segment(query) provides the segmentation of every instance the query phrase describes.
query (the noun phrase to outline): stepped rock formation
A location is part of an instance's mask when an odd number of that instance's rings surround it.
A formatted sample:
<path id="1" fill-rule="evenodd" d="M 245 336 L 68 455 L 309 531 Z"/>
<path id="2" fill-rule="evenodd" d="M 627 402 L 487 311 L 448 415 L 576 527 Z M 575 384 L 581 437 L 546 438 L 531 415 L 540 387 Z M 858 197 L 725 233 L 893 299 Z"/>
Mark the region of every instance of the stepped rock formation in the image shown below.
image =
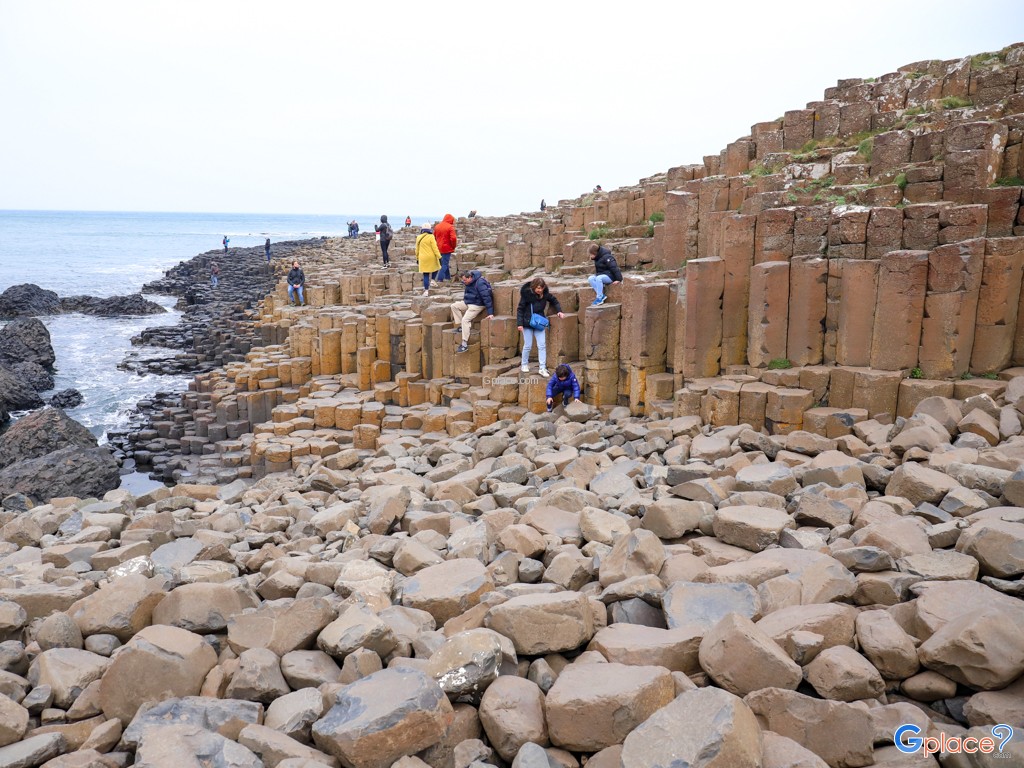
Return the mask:
<path id="1" fill-rule="evenodd" d="M 1024 44 L 960 61 L 915 63 L 875 81 L 843 80 L 823 100 L 754 128 L 717 155 L 614 192 L 562 202 L 541 214 L 459 220 L 458 262 L 492 277 L 496 315 L 476 326 L 464 354 L 447 307 L 459 292 L 445 285 L 423 297 L 411 268 L 412 232 L 397 232 L 388 272 L 373 268 L 372 240 L 321 240 L 293 247 L 306 272 L 308 307 L 288 307 L 283 280 L 261 303 L 221 302 L 186 276 L 209 268 L 202 254 L 168 280 L 198 316 L 166 337 L 202 370 L 189 393 L 154 403 L 154 422 L 135 437 L 134 455 L 178 483 L 138 497 L 116 490 L 97 499 L 4 500 L 0 532 L 0 765 L 173 765 L 192 754 L 211 764 L 404 768 L 579 768 L 733 768 L 1024 765 L 1024 319 L 1018 311 L 1024 263 L 1020 181 L 1024 132 Z M 544 379 L 518 371 L 515 305 L 520 285 L 544 273 L 567 315 L 551 321 L 547 363 L 571 362 L 583 382 L 585 402 L 544 414 Z M 898 727 L 910 723 L 924 736 L 990 737 L 997 722 L 1018 728 L 997 755 L 903 755 L 894 744 Z M 616 253 L 626 277 L 598 307 L 585 280 L 592 233 Z M 237 270 L 257 270 L 255 253 L 238 254 Z"/>

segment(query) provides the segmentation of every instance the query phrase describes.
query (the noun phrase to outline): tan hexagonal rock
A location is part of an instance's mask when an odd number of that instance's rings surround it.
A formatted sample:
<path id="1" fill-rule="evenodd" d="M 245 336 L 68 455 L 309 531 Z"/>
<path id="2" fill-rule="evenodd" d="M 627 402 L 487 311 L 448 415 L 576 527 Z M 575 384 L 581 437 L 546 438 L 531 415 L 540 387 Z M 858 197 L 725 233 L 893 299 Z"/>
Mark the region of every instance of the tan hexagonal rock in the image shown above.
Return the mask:
<path id="1" fill-rule="evenodd" d="M 621 623 L 616 623 L 599 630 L 587 647 L 587 651 L 597 651 L 610 662 L 634 666 L 655 665 L 686 674 L 694 674 L 701 671 L 698 657 L 699 647 L 704 630 L 696 631 L 690 628 L 668 629 Z"/>
<path id="2" fill-rule="evenodd" d="M 775 611 L 757 621 L 756 626 L 783 647 L 792 656 L 792 637 L 799 632 L 808 632 L 821 636 L 821 649 L 841 645 L 853 645 L 855 634 L 855 622 L 858 611 L 850 605 L 837 604 L 792 606 Z"/>
<path id="3" fill-rule="evenodd" d="M 882 610 L 861 611 L 856 618 L 855 625 L 858 642 L 862 652 L 884 678 L 902 680 L 916 674 L 920 667 L 914 640 L 896 621 L 888 611 Z"/>
<path id="4" fill-rule="evenodd" d="M 588 599 L 578 592 L 561 592 L 552 594 L 532 594 L 515 597 L 490 609 L 485 618 L 485 626 L 512 640 L 517 653 L 530 656 L 576 649 L 585 644 L 595 635 L 594 614 Z"/>
<path id="5" fill-rule="evenodd" d="M 406 581 L 402 594 L 402 605 L 426 611 L 432 615 L 439 625 L 463 613 L 479 603 L 482 596 L 493 589 L 494 585 L 489 573 L 481 562 L 475 559 L 459 558 L 422 569 Z"/>
<path id="6" fill-rule="evenodd" d="M 719 508 L 713 519 L 713 530 L 716 537 L 723 542 L 754 552 L 759 552 L 771 545 L 778 543 L 782 530 L 796 527 L 795 521 L 785 512 L 765 507 L 741 505 Z"/>
<path id="7" fill-rule="evenodd" d="M 741 697 L 753 691 L 768 687 L 775 687 L 795 690 L 803 680 L 802 669 L 783 650 L 777 643 L 756 627 L 750 619 L 735 613 L 730 613 L 723 618 L 702 639 L 699 649 L 699 660 L 702 668 L 720 687 Z"/>
<path id="8" fill-rule="evenodd" d="M 633 666 L 612 663 L 602 664 L 596 669 L 590 665 L 572 664 L 563 669 L 546 697 L 546 711 L 549 736 L 554 745 L 571 751 L 593 752 L 622 742 L 633 729 L 675 698 L 675 686 L 670 671 L 663 667 Z"/>
<path id="9" fill-rule="evenodd" d="M 848 646 L 836 646 L 821 651 L 804 669 L 807 680 L 823 698 L 847 702 L 878 697 L 884 692 L 885 684 L 877 669 L 865 658 Z"/>
<path id="10" fill-rule="evenodd" d="M 762 733 L 763 751 L 763 763 L 762 768 L 828 768 L 828 763 L 794 740 L 765 729 Z"/>
<path id="11" fill-rule="evenodd" d="M 860 768 L 873 764 L 874 729 L 868 709 L 842 702 L 818 699 L 788 690 L 769 688 L 748 694 L 744 699 L 764 728 L 796 741 L 821 758 L 832 768 Z"/>
<path id="12" fill-rule="evenodd" d="M 762 749 L 761 732 L 754 714 L 742 700 L 723 690 L 710 687 L 685 692 L 646 720 L 625 738 L 620 764 L 632 768 L 659 768 L 677 765 L 693 768 L 762 768 Z"/>
<path id="13" fill-rule="evenodd" d="M 998 519 L 983 519 L 974 523 L 961 533 L 956 545 L 957 551 L 976 559 L 983 574 L 1005 579 L 1019 578 L 1024 572 L 1024 524 Z"/>
<path id="14" fill-rule="evenodd" d="M 545 716 L 545 697 L 540 688 L 530 680 L 513 676 L 505 675 L 497 678 L 485 691 L 479 707 L 479 717 L 489 742 L 505 761 L 512 761 L 524 743 L 531 742 L 547 747 L 549 740 Z"/>
<path id="15" fill-rule="evenodd" d="M 714 509 L 711 505 L 701 502 L 669 497 L 665 497 L 647 506 L 641 524 L 643 528 L 650 531 L 662 539 L 676 539 L 697 528 L 703 515 L 713 513 Z"/>
<path id="16" fill-rule="evenodd" d="M 198 635 L 181 629 L 161 625 L 144 628 L 118 653 L 102 677 L 100 687 L 100 705 L 106 718 L 117 718 L 126 726 L 142 704 L 173 698 L 198 695 L 206 676 L 217 663 L 217 656 L 213 648 Z"/>
<path id="17" fill-rule="evenodd" d="M 908 462 L 901 465 L 894 470 L 886 487 L 886 495 L 907 498 L 915 507 L 923 502 L 938 504 L 948 492 L 962 485 L 948 475 L 915 462 Z"/>
<path id="18" fill-rule="evenodd" d="M 418 753 L 440 741 L 453 718 L 453 710 L 445 694 L 435 681 L 421 671 L 385 669 L 344 687 L 337 692 L 335 704 L 312 728 L 314 742 L 322 750 L 338 758 L 343 764 L 365 768 L 388 768 L 401 757 Z"/>
<path id="19" fill-rule="evenodd" d="M 193 583 L 179 586 L 170 592 L 153 610 L 153 623 L 170 625 L 202 634 L 223 631 L 232 617 L 241 613 L 247 608 L 255 608 L 259 602 L 258 598 L 249 591 L 224 583 Z"/>
<path id="20" fill-rule="evenodd" d="M 102 588 L 74 603 L 67 612 L 79 627 L 84 637 L 95 634 L 112 634 L 125 643 L 136 633 L 151 623 L 153 610 L 165 595 L 161 581 L 136 574 L 122 577 L 106 583 Z"/>
<path id="21" fill-rule="evenodd" d="M 5 695 L 0 695 L 0 748 L 21 740 L 26 732 L 29 720 L 29 711 Z"/>
<path id="22" fill-rule="evenodd" d="M 67 648 L 55 648 L 41 653 L 32 661 L 27 677 L 33 687 L 42 686 L 49 686 L 53 693 L 55 706 L 65 709 L 69 708 L 82 691 L 92 682 L 101 678 L 111 665 L 111 659 L 84 650 Z"/>
<path id="23" fill-rule="evenodd" d="M 631 530 L 629 524 L 624 518 L 595 507 L 587 507 L 581 510 L 579 518 L 581 532 L 585 541 L 594 541 L 611 546 L 618 538 L 628 535 Z"/>
<path id="24" fill-rule="evenodd" d="M 237 655 L 247 649 L 259 647 L 267 648 L 280 656 L 295 650 L 312 648 L 319 633 L 337 617 L 336 609 L 325 598 L 285 599 L 263 603 L 254 611 L 237 614 L 230 619 L 227 628 L 229 645 Z"/>
<path id="25" fill-rule="evenodd" d="M 1018 607 L 1014 610 L 1005 611 L 996 606 L 989 605 L 974 609 L 946 623 L 917 648 L 922 665 L 961 683 L 982 690 L 993 690 L 1005 687 L 1024 673 L 1024 607 Z"/>
<path id="26" fill-rule="evenodd" d="M 361 605 L 353 605 L 344 610 L 338 617 L 321 631 L 317 638 L 317 647 L 336 658 L 342 658 L 360 648 L 367 648 L 384 658 L 394 650 L 398 642 L 390 626 L 382 620 L 370 609 Z"/>

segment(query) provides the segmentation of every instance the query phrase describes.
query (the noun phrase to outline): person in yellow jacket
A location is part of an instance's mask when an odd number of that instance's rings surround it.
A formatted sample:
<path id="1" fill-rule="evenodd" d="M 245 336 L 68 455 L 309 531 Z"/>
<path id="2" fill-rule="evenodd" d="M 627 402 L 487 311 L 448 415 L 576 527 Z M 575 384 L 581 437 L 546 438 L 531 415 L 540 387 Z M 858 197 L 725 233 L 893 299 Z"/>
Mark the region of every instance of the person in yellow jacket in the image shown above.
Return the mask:
<path id="1" fill-rule="evenodd" d="M 423 296 L 428 296 L 431 277 L 435 276 L 440 269 L 441 265 L 440 261 L 441 255 L 430 224 L 425 222 L 421 227 L 421 231 L 416 240 L 416 255 L 418 263 L 418 271 L 423 275 Z"/>

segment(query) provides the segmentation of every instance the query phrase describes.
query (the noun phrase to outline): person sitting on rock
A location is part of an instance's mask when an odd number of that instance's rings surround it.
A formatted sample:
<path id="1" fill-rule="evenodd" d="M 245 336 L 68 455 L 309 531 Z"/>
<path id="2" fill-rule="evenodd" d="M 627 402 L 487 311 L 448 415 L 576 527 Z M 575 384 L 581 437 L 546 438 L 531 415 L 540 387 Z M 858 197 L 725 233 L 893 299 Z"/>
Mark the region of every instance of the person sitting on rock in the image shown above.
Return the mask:
<path id="1" fill-rule="evenodd" d="M 303 291 L 305 278 L 303 270 L 299 267 L 299 262 L 295 260 L 287 276 L 289 303 L 296 303 L 301 306 L 305 304 Z M 298 302 L 293 301 L 296 294 Z"/>
<path id="2" fill-rule="evenodd" d="M 591 306 L 598 306 L 604 303 L 607 297 L 604 292 L 604 286 L 610 284 L 619 284 L 622 280 L 622 274 L 616 261 L 608 248 L 595 243 L 589 246 L 589 256 L 594 262 L 595 274 L 588 278 L 589 283 L 595 292 L 596 296 Z"/>
<path id="3" fill-rule="evenodd" d="M 423 286 L 423 296 L 428 297 L 431 277 L 435 276 L 440 269 L 440 253 L 430 223 L 424 223 L 421 227 L 421 233 L 417 236 L 415 248 L 418 270 L 422 274 Z"/>
<path id="4" fill-rule="evenodd" d="M 471 331 L 472 322 L 485 310 L 488 317 L 493 317 L 493 298 L 491 286 L 478 270 L 460 272 L 460 278 L 464 286 L 464 296 L 462 301 L 456 302 L 451 305 L 453 321 L 457 324 L 461 324 L 462 334 L 462 342 L 456 350 L 457 353 L 467 352 Z"/>
<path id="5" fill-rule="evenodd" d="M 521 369 L 523 373 L 529 373 L 529 356 L 536 338 L 538 349 L 539 373 L 542 377 L 549 375 L 546 365 L 546 331 L 548 324 L 546 314 L 549 306 L 561 319 L 565 317 L 559 302 L 551 293 L 543 277 L 537 277 L 521 286 L 520 298 L 517 310 L 517 326 L 524 339 Z"/>
<path id="6" fill-rule="evenodd" d="M 546 390 L 546 397 L 547 411 L 551 412 L 555 406 L 555 398 L 562 396 L 562 407 L 570 405 L 570 396 L 573 401 L 580 402 L 581 388 L 577 378 L 569 365 L 561 364 L 556 367 L 555 372 L 548 382 Z"/>

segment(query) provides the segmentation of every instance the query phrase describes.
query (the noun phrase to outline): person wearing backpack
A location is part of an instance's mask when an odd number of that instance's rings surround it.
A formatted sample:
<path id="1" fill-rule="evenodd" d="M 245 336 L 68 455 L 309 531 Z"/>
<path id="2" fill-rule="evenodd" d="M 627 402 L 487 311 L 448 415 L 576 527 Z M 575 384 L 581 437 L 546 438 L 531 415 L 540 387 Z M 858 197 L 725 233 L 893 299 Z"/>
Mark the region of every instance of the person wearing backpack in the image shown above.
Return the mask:
<path id="1" fill-rule="evenodd" d="M 540 375 L 547 376 L 546 359 L 546 330 L 549 324 L 546 314 L 549 306 L 561 319 L 565 317 L 559 302 L 550 292 L 545 280 L 541 277 L 537 277 L 521 286 L 517 313 L 518 330 L 523 334 L 524 341 L 521 368 L 522 373 L 529 373 L 529 359 L 535 338 L 537 343 Z"/>
<path id="2" fill-rule="evenodd" d="M 452 279 L 450 271 L 450 260 L 457 244 L 457 233 L 454 225 L 456 220 L 450 213 L 444 216 L 441 222 L 434 227 L 434 234 L 441 256 L 441 266 L 436 279 L 439 283 Z"/>
<path id="3" fill-rule="evenodd" d="M 380 238 L 380 244 L 384 268 L 389 268 L 389 260 L 388 249 L 393 236 L 393 229 L 388 222 L 387 215 L 381 215 L 379 225 L 375 225 L 375 232 L 379 234 Z"/>

